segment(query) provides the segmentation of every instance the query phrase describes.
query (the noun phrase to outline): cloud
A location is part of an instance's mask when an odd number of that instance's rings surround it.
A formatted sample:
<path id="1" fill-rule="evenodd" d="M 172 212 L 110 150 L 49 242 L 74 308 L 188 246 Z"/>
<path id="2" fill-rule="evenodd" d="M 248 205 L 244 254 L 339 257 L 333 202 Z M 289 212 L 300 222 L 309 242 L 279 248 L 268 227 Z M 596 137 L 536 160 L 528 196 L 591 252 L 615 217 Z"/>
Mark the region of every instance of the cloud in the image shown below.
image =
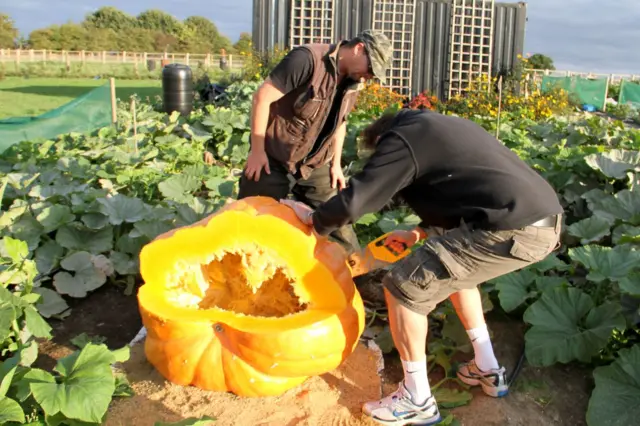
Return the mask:
<path id="1" fill-rule="evenodd" d="M 220 32 L 234 41 L 238 39 L 240 33 L 244 31 L 251 32 L 252 22 L 252 0 L 226 0 L 200 1 L 196 2 L 188 0 L 138 0 L 134 2 L 130 0 L 112 0 L 107 4 L 134 16 L 148 9 L 160 9 L 182 20 L 192 15 L 198 15 L 206 17 L 216 24 Z M 15 21 L 20 31 L 26 36 L 33 30 L 54 24 L 62 24 L 69 21 L 78 22 L 82 21 L 86 15 L 106 5 L 103 0 L 66 0 L 57 2 L 56 7 L 51 7 L 51 0 L 20 0 L 3 7 L 3 11 L 11 16 Z"/>
<path id="2" fill-rule="evenodd" d="M 527 33 L 525 39 L 525 51 L 532 53 L 543 53 L 553 58 L 557 69 L 588 72 L 640 74 L 640 57 L 631 53 L 630 47 L 640 40 L 640 2 L 633 0 L 618 0 L 614 2 L 605 2 L 594 0 L 536 0 L 527 4 L 528 14 Z"/>
<path id="3" fill-rule="evenodd" d="M 601 0 L 532 0 L 527 3 L 528 20 L 525 41 L 525 52 L 548 54 L 553 58 L 557 68 L 579 71 L 594 71 L 620 73 L 640 74 L 640 58 L 631 47 L 640 41 L 640 0 L 620 0 L 605 2 Z M 233 41 L 237 40 L 241 32 L 252 32 L 253 0 L 217 0 L 209 1 L 175 0 L 111 0 L 108 4 L 135 16 L 145 10 L 153 8 L 164 10 L 181 20 L 191 15 L 201 15 L 213 21 L 221 32 Z M 22 33 L 27 36 L 32 30 L 53 24 L 61 24 L 70 20 L 80 22 L 87 13 L 104 6 L 104 0 L 66 0 L 56 2 L 55 7 L 51 7 L 51 0 L 24 0 L 11 2 L 7 1 L 8 5 L 3 7 L 3 11 L 13 17 Z"/>

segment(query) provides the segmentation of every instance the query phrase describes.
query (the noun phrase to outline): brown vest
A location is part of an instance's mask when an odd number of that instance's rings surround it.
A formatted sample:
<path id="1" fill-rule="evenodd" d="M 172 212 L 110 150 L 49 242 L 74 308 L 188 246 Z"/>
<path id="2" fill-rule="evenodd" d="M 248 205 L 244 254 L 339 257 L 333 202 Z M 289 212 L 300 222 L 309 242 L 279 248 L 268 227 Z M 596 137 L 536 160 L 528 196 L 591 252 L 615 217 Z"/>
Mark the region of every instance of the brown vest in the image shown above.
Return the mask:
<path id="1" fill-rule="evenodd" d="M 346 90 L 336 123 L 319 150 L 314 153 L 310 153 L 324 125 L 331 108 L 336 93 L 337 81 L 336 55 L 341 44 L 308 44 L 299 47 L 309 50 L 313 55 L 314 71 L 307 84 L 290 92 L 271 105 L 265 140 L 265 149 L 268 155 L 284 164 L 290 173 L 294 174 L 299 166 L 303 178 L 307 178 L 313 169 L 329 162 L 333 156 L 333 136 L 338 125 L 343 122 L 355 106 L 359 91 L 362 87 L 362 83 L 355 83 Z"/>

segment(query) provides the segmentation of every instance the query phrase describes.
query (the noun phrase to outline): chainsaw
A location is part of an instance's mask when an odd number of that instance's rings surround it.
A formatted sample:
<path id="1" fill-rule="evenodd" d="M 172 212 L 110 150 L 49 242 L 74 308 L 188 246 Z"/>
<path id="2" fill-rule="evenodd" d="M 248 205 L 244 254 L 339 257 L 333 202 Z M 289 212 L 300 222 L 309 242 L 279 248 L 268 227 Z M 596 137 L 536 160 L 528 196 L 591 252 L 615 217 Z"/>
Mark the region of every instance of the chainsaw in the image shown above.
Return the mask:
<path id="1" fill-rule="evenodd" d="M 411 250 L 403 243 L 403 252 L 397 252 L 391 247 L 384 244 L 385 239 L 391 234 L 387 233 L 372 241 L 361 251 L 350 256 L 348 263 L 353 277 L 363 275 L 376 269 L 382 269 L 387 267 L 410 254 Z"/>

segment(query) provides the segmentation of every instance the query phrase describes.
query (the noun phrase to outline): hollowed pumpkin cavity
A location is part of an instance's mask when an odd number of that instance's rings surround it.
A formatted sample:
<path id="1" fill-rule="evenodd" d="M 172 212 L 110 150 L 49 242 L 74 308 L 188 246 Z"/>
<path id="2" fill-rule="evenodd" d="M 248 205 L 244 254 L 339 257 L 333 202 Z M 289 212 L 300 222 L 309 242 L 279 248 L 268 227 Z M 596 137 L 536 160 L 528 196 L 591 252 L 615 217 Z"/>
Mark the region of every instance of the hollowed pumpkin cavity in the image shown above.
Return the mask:
<path id="1" fill-rule="evenodd" d="M 216 391 L 230 391 L 240 396 L 258 396 L 277 395 L 301 383 L 309 376 L 321 375 L 338 367 L 353 351 L 364 328 L 364 305 L 352 279 L 345 252 L 339 245 L 311 232 L 289 207 L 267 197 L 249 197 L 226 205 L 216 213 L 197 223 L 163 234 L 141 249 L 140 268 L 144 283 L 137 294 L 143 323 L 147 330 L 145 353 L 150 363 L 170 382 Z"/>
<path id="2" fill-rule="evenodd" d="M 205 264 L 197 264 L 187 268 L 178 280 L 178 287 L 170 293 L 169 298 L 177 305 L 202 309 L 217 308 L 249 316 L 266 317 L 281 317 L 303 311 L 309 306 L 296 294 L 289 268 L 278 263 L 269 252 L 252 244 L 241 249 L 243 250 L 224 251 Z"/>

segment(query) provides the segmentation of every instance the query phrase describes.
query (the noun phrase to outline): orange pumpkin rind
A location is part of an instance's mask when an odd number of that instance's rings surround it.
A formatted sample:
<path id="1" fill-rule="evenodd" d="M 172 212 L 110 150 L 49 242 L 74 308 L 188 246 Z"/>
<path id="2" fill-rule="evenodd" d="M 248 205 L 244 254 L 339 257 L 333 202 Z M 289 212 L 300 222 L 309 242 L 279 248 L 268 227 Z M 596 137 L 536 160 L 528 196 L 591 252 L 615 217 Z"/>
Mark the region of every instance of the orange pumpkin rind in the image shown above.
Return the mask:
<path id="1" fill-rule="evenodd" d="M 146 330 L 145 351 L 147 359 L 167 380 L 180 385 L 192 385 L 205 390 L 231 392 L 239 396 L 274 396 L 299 385 L 309 377 L 323 374 L 336 368 L 353 352 L 364 329 L 364 305 L 352 279 L 345 252 L 339 245 L 313 233 L 298 219 L 292 209 L 269 197 L 250 197 L 229 203 L 215 213 L 195 224 L 173 230 L 160 236 L 143 248 L 140 254 L 140 269 L 144 284 L 138 291 L 139 310 Z"/>

